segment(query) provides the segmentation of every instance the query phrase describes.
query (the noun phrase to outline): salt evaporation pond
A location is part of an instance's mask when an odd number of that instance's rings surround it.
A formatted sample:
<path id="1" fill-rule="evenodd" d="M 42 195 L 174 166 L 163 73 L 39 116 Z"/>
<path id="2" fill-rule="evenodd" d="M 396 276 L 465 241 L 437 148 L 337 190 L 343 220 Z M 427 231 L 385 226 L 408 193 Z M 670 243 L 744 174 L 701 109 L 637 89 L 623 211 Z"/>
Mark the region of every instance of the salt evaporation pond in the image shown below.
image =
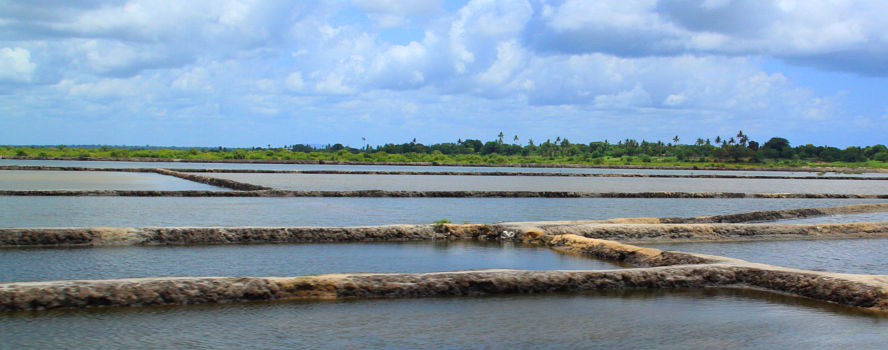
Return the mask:
<path id="1" fill-rule="evenodd" d="M 888 177 L 888 173 L 843 173 L 827 172 L 822 174 L 811 172 L 716 170 L 694 170 L 604 168 L 539 168 L 517 167 L 461 166 L 408 166 L 309 164 L 274 164 L 252 163 L 217 163 L 179 162 L 137 162 L 115 161 L 81 161 L 0 159 L 0 166 L 16 165 L 23 166 L 83 167 L 92 168 L 158 168 L 181 169 L 226 169 L 295 171 L 316 170 L 349 171 L 410 171 L 439 172 L 443 171 L 454 172 L 500 172 L 547 173 L 614 174 L 618 173 L 637 174 L 682 175 L 719 175 L 742 176 L 798 176 L 829 177 L 833 176 L 852 177 Z"/>
<path id="2" fill-rule="evenodd" d="M 734 290 L 662 291 L 641 290 L 567 295 L 515 296 L 302 302 L 275 302 L 174 307 L 68 310 L 0 314 L 0 343 L 11 348 L 59 348 L 82 349 L 113 348 L 211 348 L 218 349 L 267 348 L 303 348 L 434 349 L 469 348 L 502 349 L 531 348 L 767 348 L 794 349 L 831 348 L 888 348 L 888 318 L 826 303 L 759 292 Z"/>
<path id="3" fill-rule="evenodd" d="M 97 226 L 125 227 L 144 226 L 360 226 L 390 224 L 426 224 L 445 218 L 455 223 L 489 223 L 505 221 L 587 220 L 621 217 L 683 217 L 726 214 L 750 211 L 833 206 L 868 203 L 884 203 L 888 201 L 867 199 L 713 199 L 579 198 L 294 198 L 195 198 L 169 197 L 50 197 L 46 196 L 0 197 L 0 227 L 74 227 Z"/>
<path id="4" fill-rule="evenodd" d="M 371 272 L 376 273 L 414 273 L 496 268 L 532 270 L 599 270 L 620 268 L 615 264 L 579 256 L 561 254 L 547 248 L 526 246 L 507 242 L 438 241 L 415 242 L 314 244 L 272 244 L 250 245 L 182 246 L 27 249 L 0 249 L 0 282 L 7 282 L 171 276 L 298 276 L 315 274 Z"/>
<path id="5" fill-rule="evenodd" d="M 96 171 L 39 171 L 17 170 L 0 170 L 0 190 L 226 190 L 221 188 L 174 177 L 153 173 L 110 172 Z"/>
<path id="6" fill-rule="evenodd" d="M 262 174 L 223 173 L 205 175 L 286 190 L 332 190 L 336 191 L 365 190 L 454 191 L 565 191 L 588 192 L 720 192 L 765 193 L 830 193 L 853 194 L 888 194 L 888 181 L 834 180 L 762 179 L 684 178 L 626 178 L 612 177 L 598 178 L 576 177 L 510 176 L 397 175 L 309 174 Z"/>
<path id="7" fill-rule="evenodd" d="M 809 240 L 784 241 L 721 242 L 697 243 L 640 244 L 640 246 L 655 248 L 663 250 L 672 250 L 708 254 L 742 259 L 747 261 L 801 269 L 844 273 L 888 275 L 888 257 L 885 253 L 888 249 L 888 238 Z"/>

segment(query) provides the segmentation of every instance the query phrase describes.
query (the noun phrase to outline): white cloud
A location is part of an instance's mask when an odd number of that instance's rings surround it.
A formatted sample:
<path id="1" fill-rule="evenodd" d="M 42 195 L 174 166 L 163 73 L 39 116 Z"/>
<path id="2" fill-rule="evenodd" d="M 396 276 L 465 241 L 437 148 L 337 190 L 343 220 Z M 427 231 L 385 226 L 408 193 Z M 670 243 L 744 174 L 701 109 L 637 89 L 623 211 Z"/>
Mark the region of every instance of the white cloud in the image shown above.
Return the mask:
<path id="1" fill-rule="evenodd" d="M 763 62 L 775 58 L 784 62 L 876 76 L 888 75 L 888 30 L 878 14 L 888 12 L 887 6 L 874 2 L 829 2 L 693 0 L 550 1 L 542 0 L 473 0 L 457 11 L 445 12 L 441 1 L 352 1 L 348 7 L 341 2 L 219 1 L 166 2 L 158 0 L 111 1 L 78 5 L 52 6 L 0 3 L 0 95 L 29 96 L 15 107 L 37 109 L 49 104 L 87 116 L 89 109 L 106 109 L 109 120 L 139 113 L 170 116 L 207 114 L 219 120 L 245 118 L 253 115 L 280 116 L 292 110 L 340 121 L 351 117 L 377 121 L 384 116 L 422 114 L 423 118 L 387 119 L 394 125 L 413 123 L 445 124 L 454 119 L 469 124 L 487 113 L 491 124 L 512 123 L 511 115 L 528 125 L 547 122 L 553 130 L 593 119 L 652 116 L 675 123 L 731 120 L 832 123 L 843 115 L 842 98 L 828 95 L 821 86 L 809 90 L 787 75 L 764 68 Z M 872 107 L 865 117 L 875 121 L 883 116 L 882 106 Z M 24 91 L 11 83 L 29 83 Z M 410 29 L 385 30 L 409 24 Z M 401 37 L 392 43 L 392 31 Z M 116 109 L 133 113 L 111 113 Z"/>
<path id="2" fill-rule="evenodd" d="M 304 83 L 301 72 L 294 72 L 287 76 L 286 81 L 286 85 L 289 89 L 297 91 L 302 90 L 305 84 Z"/>
<path id="3" fill-rule="evenodd" d="M 20 47 L 12 48 L 0 48 L 0 82 L 4 81 L 17 82 L 31 82 L 33 73 L 36 67 L 36 63 L 31 62 L 31 54 L 29 50 Z"/>

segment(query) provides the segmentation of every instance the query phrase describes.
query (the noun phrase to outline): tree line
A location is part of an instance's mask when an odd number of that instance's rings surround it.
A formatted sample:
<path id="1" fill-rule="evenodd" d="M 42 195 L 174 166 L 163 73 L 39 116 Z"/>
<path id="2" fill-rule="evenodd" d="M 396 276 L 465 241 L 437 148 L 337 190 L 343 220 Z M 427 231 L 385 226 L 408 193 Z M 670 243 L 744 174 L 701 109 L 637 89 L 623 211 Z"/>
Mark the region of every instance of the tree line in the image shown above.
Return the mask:
<path id="1" fill-rule="evenodd" d="M 375 147 L 367 145 L 361 148 L 354 148 L 336 144 L 319 147 L 298 144 L 287 147 L 293 152 L 348 152 L 353 154 L 368 153 L 405 154 L 480 155 L 495 155 L 550 158 L 570 158 L 586 160 L 609 157 L 614 158 L 637 157 L 642 161 L 658 158 L 672 158 L 681 162 L 714 162 L 761 163 L 767 160 L 784 160 L 834 162 L 845 162 L 888 161 L 888 148 L 881 144 L 863 147 L 853 146 L 842 149 L 830 146 L 801 145 L 793 147 L 786 138 L 773 137 L 762 144 L 752 140 L 740 130 L 735 136 L 708 138 L 698 138 L 691 144 L 681 144 L 678 135 L 669 142 L 626 139 L 612 143 L 607 140 L 584 143 L 572 143 L 566 138 L 556 137 L 554 141 L 549 139 L 539 144 L 529 138 L 524 145 L 518 143 L 520 139 L 516 134 L 508 143 L 501 132 L 495 140 L 483 142 L 477 139 L 459 139 L 455 142 L 448 142 L 425 145 L 414 140 L 400 144 L 389 143 Z"/>

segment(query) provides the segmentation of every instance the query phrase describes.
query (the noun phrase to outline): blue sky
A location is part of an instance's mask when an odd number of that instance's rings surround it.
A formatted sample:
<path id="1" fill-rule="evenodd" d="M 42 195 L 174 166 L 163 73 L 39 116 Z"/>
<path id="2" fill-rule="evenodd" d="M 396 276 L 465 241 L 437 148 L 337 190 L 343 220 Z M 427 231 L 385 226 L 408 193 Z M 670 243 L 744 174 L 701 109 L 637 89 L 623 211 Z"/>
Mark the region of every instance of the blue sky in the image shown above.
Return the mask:
<path id="1" fill-rule="evenodd" d="M 579 142 L 628 138 L 669 141 L 677 134 L 685 144 L 699 137 L 731 136 L 742 130 L 760 143 L 775 135 L 788 138 L 793 144 L 868 145 L 888 142 L 888 21 L 888 1 L 651 0 L 586 1 L 582 0 L 427 0 L 403 1 L 376 0 L 330 1 L 200 0 L 186 1 L 136 0 L 71 1 L 67 0 L 0 1 L 0 144 L 104 144 L 201 146 L 249 146 L 342 143 L 358 146 L 364 136 L 370 144 L 453 141 L 459 138 L 493 139 L 500 131 L 525 143 L 560 137 Z"/>

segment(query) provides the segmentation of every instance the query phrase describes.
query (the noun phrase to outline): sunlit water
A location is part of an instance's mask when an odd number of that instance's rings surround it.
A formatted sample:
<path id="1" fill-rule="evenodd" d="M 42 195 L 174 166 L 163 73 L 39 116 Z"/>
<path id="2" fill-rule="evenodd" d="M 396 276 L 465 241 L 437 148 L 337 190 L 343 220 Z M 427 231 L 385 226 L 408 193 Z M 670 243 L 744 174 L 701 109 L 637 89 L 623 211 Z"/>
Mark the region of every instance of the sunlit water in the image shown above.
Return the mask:
<path id="1" fill-rule="evenodd" d="M 532 221 L 605 219 L 619 217 L 683 217 L 790 208 L 822 207 L 866 203 L 885 203 L 887 200 L 809 199 L 702 199 L 574 198 L 192 198 L 170 197 L 0 197 L 0 227 L 54 227 L 105 226 L 120 227 L 143 226 L 352 226 L 411 223 L 416 224 L 430 223 L 445 218 L 457 223 L 490 223 L 502 221 Z"/>
<path id="2" fill-rule="evenodd" d="M 885 253 L 888 249 L 888 238 L 874 238 L 870 239 L 812 240 L 794 241 L 765 241 L 743 242 L 697 243 L 642 244 L 641 246 L 660 249 L 709 254 L 737 258 L 753 262 L 796 268 L 821 271 L 864 274 L 888 275 L 888 257 Z"/>
<path id="3" fill-rule="evenodd" d="M 821 348 L 882 349 L 888 347 L 888 318 L 863 313 L 833 305 L 764 293 L 729 290 L 678 291 L 637 291 L 535 296 L 504 296 L 473 298 L 432 298 L 418 299 L 255 303 L 202 306 L 77 310 L 0 314 L 0 344 L 10 348 L 61 348 L 84 349 L 113 348 L 206 348 L 241 349 L 245 348 L 434 349 L 599 348 L 662 348 L 677 349 L 700 348 L 756 348 L 804 349 Z"/>
<path id="4" fill-rule="evenodd" d="M 659 192 L 663 191 L 688 192 L 791 193 L 888 194 L 888 181 L 832 180 L 752 179 L 668 178 L 607 178 L 516 176 L 467 176 L 421 175 L 283 174 L 258 174 L 225 173 L 207 175 L 211 176 L 266 186 L 278 189 L 295 190 L 369 190 L 455 191 L 460 190 L 483 191 L 565 191 L 588 192 Z"/>
<path id="5" fill-rule="evenodd" d="M 81 279 L 98 279 L 165 276 L 296 276 L 315 274 L 372 272 L 377 273 L 412 273 L 497 268 L 536 270 L 594 270 L 619 268 L 614 264 L 581 256 L 560 254 L 547 248 L 529 247 L 509 242 L 471 242 L 425 241 L 421 242 L 379 243 L 230 245 L 178 247 L 137 247 L 25 249 L 0 249 L 0 282 Z"/>
<path id="6" fill-rule="evenodd" d="M 0 190 L 226 190 L 221 188 L 174 177 L 152 173 L 107 172 L 97 171 L 82 172 L 78 171 L 44 171 L 0 170 Z"/>

